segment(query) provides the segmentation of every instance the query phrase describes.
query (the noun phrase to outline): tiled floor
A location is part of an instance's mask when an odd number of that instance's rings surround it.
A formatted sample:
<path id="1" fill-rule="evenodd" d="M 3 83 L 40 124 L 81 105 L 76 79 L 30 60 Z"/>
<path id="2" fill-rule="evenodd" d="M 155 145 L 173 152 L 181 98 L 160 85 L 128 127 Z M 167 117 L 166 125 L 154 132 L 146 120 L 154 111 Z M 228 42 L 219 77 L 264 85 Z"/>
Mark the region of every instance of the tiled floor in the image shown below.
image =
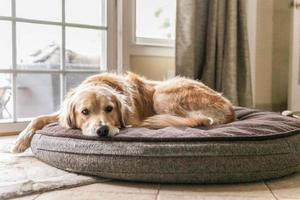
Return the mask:
<path id="1" fill-rule="evenodd" d="M 102 183 L 98 183 L 74 188 L 54 191 L 18 198 L 20 200 L 36 200 L 69 199 L 79 200 L 86 199 L 103 199 L 108 200 L 112 199 L 121 200 L 133 200 L 137 199 L 142 200 L 177 200 L 175 199 L 184 200 L 197 200 L 240 199 L 247 200 L 245 199 L 253 200 L 268 199 L 273 200 L 277 199 L 288 200 L 300 200 L 300 175 L 296 174 L 282 179 L 272 181 L 255 183 L 243 184 L 217 185 L 170 185 L 146 184 L 114 181 Z"/>
<path id="2" fill-rule="evenodd" d="M 48 192 L 26 196 L 16 199 L 23 200 L 51 200 L 61 199 L 82 200 L 86 199 L 93 200 L 93 199 L 116 200 L 166 200 L 207 200 L 214 199 L 212 200 L 247 199 L 254 200 L 265 199 L 269 199 L 273 200 L 277 199 L 284 200 L 300 200 L 300 171 L 299 173 L 279 179 L 269 181 L 244 184 L 233 184 L 211 185 L 198 185 L 166 184 L 147 184 L 126 182 L 114 181 L 110 181 L 82 186 L 73 188 Z"/>

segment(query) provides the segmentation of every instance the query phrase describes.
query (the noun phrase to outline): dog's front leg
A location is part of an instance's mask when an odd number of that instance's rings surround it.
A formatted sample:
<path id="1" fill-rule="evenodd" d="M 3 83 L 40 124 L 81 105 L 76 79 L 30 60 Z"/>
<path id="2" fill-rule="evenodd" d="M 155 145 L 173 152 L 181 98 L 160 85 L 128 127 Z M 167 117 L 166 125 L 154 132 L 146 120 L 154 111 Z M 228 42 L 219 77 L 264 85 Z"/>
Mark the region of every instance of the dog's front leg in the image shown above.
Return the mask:
<path id="1" fill-rule="evenodd" d="M 52 113 L 54 114 L 40 116 L 31 121 L 27 127 L 19 134 L 16 141 L 11 150 L 14 153 L 19 153 L 23 152 L 28 148 L 29 148 L 31 140 L 35 132 L 36 131 L 43 128 L 46 125 L 53 122 L 57 122 L 59 117 L 59 113 Z"/>

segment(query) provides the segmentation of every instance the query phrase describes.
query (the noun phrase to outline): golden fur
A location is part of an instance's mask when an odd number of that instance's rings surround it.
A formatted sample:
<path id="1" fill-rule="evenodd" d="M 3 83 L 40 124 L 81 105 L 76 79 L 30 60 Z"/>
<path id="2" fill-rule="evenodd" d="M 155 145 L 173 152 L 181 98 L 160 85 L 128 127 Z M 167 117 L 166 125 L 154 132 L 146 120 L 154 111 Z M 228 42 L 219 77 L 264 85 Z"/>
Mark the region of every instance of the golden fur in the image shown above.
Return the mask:
<path id="1" fill-rule="evenodd" d="M 15 152 L 21 152 L 28 148 L 32 136 L 36 130 L 41 129 L 44 125 L 58 120 L 62 126 L 69 128 L 81 128 L 84 135 L 95 136 L 103 133 L 104 126 L 109 136 L 114 136 L 123 127 L 129 126 L 155 128 L 161 128 L 169 126 L 185 126 L 194 127 L 228 123 L 235 119 L 233 108 L 230 102 L 220 94 L 211 89 L 200 82 L 182 77 L 178 77 L 165 81 L 151 81 L 130 72 L 125 76 L 108 73 L 95 75 L 88 78 L 76 88 L 70 91 L 67 95 L 59 112 L 48 116 L 41 116 L 32 121 L 30 124 L 19 136 L 13 150 Z"/>

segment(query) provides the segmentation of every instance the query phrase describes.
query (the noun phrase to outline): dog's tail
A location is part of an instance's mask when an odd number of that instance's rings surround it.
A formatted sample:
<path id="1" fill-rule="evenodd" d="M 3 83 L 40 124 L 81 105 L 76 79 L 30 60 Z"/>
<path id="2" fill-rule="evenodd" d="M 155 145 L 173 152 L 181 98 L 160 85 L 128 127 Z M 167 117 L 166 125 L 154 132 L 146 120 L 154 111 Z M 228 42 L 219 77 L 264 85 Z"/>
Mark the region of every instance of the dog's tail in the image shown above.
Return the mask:
<path id="1" fill-rule="evenodd" d="M 158 114 L 160 115 L 155 115 L 147 118 L 139 125 L 142 127 L 153 128 L 155 129 L 162 128 L 170 126 L 185 126 L 192 127 L 203 126 L 207 126 L 213 124 L 213 120 L 211 118 L 201 115 L 203 116 L 196 116 L 184 117 L 167 114 Z"/>

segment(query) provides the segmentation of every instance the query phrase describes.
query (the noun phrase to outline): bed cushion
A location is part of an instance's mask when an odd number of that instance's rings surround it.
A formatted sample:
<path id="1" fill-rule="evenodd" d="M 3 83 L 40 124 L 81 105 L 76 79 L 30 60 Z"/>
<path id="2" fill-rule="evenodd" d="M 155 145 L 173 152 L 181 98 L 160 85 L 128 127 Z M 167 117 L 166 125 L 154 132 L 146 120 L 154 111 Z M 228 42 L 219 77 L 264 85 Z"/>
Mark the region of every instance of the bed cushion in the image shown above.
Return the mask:
<path id="1" fill-rule="evenodd" d="M 121 131 L 117 136 L 100 138 L 83 136 L 79 130 L 61 128 L 57 123 L 50 124 L 35 134 L 31 143 L 32 150 L 37 158 L 53 166 L 69 171 L 115 179 L 134 181 L 169 183 L 227 183 L 257 181 L 279 177 L 296 172 L 300 162 L 300 120 L 294 118 L 283 116 L 277 113 L 260 111 L 246 108 L 236 107 L 235 109 L 237 120 L 228 124 L 209 127 L 190 128 L 186 127 L 169 127 L 155 130 L 144 128 L 127 128 Z"/>

